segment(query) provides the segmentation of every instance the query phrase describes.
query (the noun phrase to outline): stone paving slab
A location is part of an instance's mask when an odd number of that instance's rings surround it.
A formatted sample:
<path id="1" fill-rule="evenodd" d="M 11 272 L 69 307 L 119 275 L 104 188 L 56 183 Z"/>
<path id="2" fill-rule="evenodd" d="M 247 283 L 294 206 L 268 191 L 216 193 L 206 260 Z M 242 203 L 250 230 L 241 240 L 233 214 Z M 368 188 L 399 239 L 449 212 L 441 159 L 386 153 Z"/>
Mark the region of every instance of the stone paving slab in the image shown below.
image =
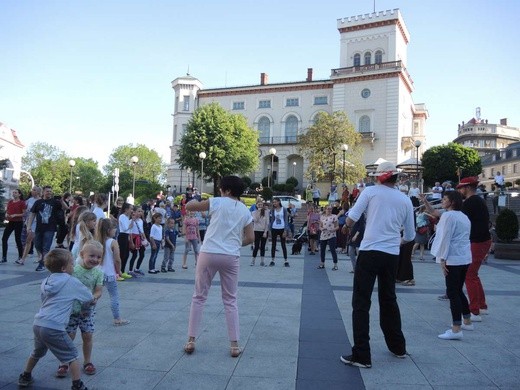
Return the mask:
<path id="1" fill-rule="evenodd" d="M 450 321 L 449 303 L 436 298 L 444 292 L 444 281 L 438 267 L 427 252 L 426 261 L 414 260 L 416 287 L 397 287 L 404 331 L 410 355 L 407 359 L 397 359 L 387 351 L 378 322 L 377 288 L 374 292 L 371 313 L 372 370 L 344 366 L 338 356 L 349 352 L 352 341 L 351 310 L 352 280 L 350 263 L 344 255 L 339 255 L 339 271 L 332 271 L 329 253 L 325 270 L 317 270 L 319 256 L 290 255 L 291 268 L 285 268 L 279 257 L 275 267 L 250 266 L 250 248 L 243 248 L 239 281 L 239 305 L 243 354 L 237 360 L 230 357 L 218 276 L 210 290 L 196 352 L 190 356 L 183 352 L 194 278 L 193 257 L 188 258 L 189 270 L 182 270 L 179 265 L 183 248 L 182 241 L 177 251 L 174 273 L 151 275 L 119 283 L 122 316 L 132 322 L 126 327 L 113 327 L 107 291 L 97 305 L 93 358 L 98 370 L 96 376 L 82 376 L 90 389 L 281 389 L 465 389 L 518 389 L 520 381 L 520 338 L 517 333 L 520 320 L 520 262 L 490 259 L 480 272 L 486 293 L 490 312 L 472 333 L 465 331 L 463 341 L 443 341 L 436 336 L 447 329 Z M 36 273 L 31 258 L 24 267 L 14 265 L 15 246 L 12 237 L 9 243 L 9 263 L 0 267 L 0 389 L 17 389 L 17 378 L 32 347 L 32 320 L 39 306 L 39 284 L 47 273 Z M 70 389 L 70 379 L 58 379 L 54 377 L 58 361 L 49 353 L 36 367 L 34 389 Z M 81 354 L 81 337 L 77 336 L 75 343 Z"/>

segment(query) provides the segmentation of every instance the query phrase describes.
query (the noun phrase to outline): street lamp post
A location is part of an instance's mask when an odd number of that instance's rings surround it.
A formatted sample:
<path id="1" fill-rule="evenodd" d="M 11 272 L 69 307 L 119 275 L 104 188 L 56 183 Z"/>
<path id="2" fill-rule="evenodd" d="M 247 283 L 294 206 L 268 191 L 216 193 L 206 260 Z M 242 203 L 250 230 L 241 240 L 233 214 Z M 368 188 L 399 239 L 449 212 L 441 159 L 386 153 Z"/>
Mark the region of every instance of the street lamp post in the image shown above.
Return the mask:
<path id="1" fill-rule="evenodd" d="M 331 186 L 331 192 L 332 190 L 333 183 L 334 181 L 335 171 L 336 153 L 334 150 L 333 155 L 333 162 L 330 174 Z"/>
<path id="2" fill-rule="evenodd" d="M 348 149 L 348 145 L 346 144 L 342 144 L 341 148 L 343 153 L 343 166 L 342 179 L 342 183 L 345 184 L 345 178 L 346 174 L 345 170 L 346 158 L 346 152 Z"/>
<path id="3" fill-rule="evenodd" d="M 131 162 L 133 166 L 133 180 L 132 193 L 132 197 L 136 198 L 135 191 L 136 170 L 136 168 L 137 164 L 139 160 L 140 159 L 136 156 L 134 156 L 131 158 Z"/>
<path id="4" fill-rule="evenodd" d="M 271 148 L 270 147 L 269 152 L 271 155 L 271 175 L 274 175 L 274 158 L 277 152 L 275 148 Z M 271 183 L 273 184 L 274 182 L 274 178 L 272 177 Z"/>
<path id="5" fill-rule="evenodd" d="M 72 193 L 72 176 L 73 168 L 76 164 L 75 160 L 71 159 L 70 161 L 69 159 L 70 172 L 69 189 L 69 193 Z"/>
<path id="6" fill-rule="evenodd" d="M 414 143 L 414 145 L 416 148 L 416 172 L 417 184 L 417 188 L 419 188 L 421 193 L 422 193 L 422 189 L 420 184 L 420 180 L 419 161 L 419 147 L 421 146 L 421 142 L 420 140 L 416 140 Z"/>
<path id="7" fill-rule="evenodd" d="M 268 181 L 267 183 L 267 187 L 270 188 L 270 176 L 271 168 L 269 165 L 267 168 L 268 173 L 267 176 Z"/>
<path id="8" fill-rule="evenodd" d="M 295 171 L 297 163 L 295 161 L 292 163 L 293 167 L 293 175 L 291 176 L 295 177 Z"/>
<path id="9" fill-rule="evenodd" d="M 201 152 L 199 153 L 199 157 L 201 160 L 201 177 L 200 190 L 200 194 L 202 197 L 203 189 L 203 184 L 204 166 L 204 160 L 207 156 L 205 152 Z"/>

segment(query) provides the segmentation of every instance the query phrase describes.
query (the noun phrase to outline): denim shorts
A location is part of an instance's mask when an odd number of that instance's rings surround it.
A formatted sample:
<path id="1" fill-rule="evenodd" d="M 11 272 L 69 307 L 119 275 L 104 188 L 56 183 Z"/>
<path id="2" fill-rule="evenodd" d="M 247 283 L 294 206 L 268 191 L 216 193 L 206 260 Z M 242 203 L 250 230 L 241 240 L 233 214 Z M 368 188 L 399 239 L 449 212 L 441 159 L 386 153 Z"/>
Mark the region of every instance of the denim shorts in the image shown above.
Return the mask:
<path id="1" fill-rule="evenodd" d="M 67 324 L 66 331 L 68 333 L 76 333 L 78 326 L 82 334 L 83 333 L 94 333 L 94 321 L 95 311 L 91 310 L 86 316 L 82 316 L 81 313 L 71 314 L 68 325 Z"/>
<path id="2" fill-rule="evenodd" d="M 53 355 L 63 364 L 75 361 L 78 357 L 78 352 L 72 340 L 67 333 L 67 332 L 59 330 L 33 325 L 34 339 L 34 349 L 31 355 L 34 359 L 40 359 L 50 350 Z"/>

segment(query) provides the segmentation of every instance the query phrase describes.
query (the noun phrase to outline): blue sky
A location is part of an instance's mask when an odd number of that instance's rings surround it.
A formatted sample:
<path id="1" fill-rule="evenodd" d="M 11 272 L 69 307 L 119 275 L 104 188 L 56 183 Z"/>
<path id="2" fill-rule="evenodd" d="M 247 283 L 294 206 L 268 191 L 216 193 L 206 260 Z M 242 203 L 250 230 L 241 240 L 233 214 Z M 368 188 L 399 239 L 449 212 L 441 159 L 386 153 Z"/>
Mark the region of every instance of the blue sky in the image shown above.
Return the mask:
<path id="1" fill-rule="evenodd" d="M 268 73 L 270 82 L 300 81 L 306 79 L 306 68 L 314 68 L 314 79 L 328 79 L 331 69 L 339 67 L 339 34 L 336 27 L 336 19 L 373 12 L 373 0 L 278 1 L 196 0 L 45 1 L 1 0 L 0 5 L 2 31 L 0 38 L 0 121 L 15 129 L 24 145 L 42 141 L 55 145 L 72 156 L 92 157 L 102 165 L 116 146 L 131 143 L 142 143 L 156 150 L 169 164 L 169 149 L 172 139 L 172 108 L 174 97 L 169 82 L 188 71 L 203 83 L 205 88 L 258 84 L 260 72 Z M 473 118 L 476 107 L 481 107 L 482 118 L 497 124 L 501 118 L 508 118 L 509 125 L 520 127 L 519 27 L 516 19 L 520 12 L 520 2 L 513 0 L 420 0 L 376 0 L 376 11 L 399 8 L 411 35 L 407 67 L 415 83 L 414 102 L 426 104 L 430 114 L 427 124 L 427 143 L 429 147 L 451 141 L 457 136 L 457 124 Z"/>

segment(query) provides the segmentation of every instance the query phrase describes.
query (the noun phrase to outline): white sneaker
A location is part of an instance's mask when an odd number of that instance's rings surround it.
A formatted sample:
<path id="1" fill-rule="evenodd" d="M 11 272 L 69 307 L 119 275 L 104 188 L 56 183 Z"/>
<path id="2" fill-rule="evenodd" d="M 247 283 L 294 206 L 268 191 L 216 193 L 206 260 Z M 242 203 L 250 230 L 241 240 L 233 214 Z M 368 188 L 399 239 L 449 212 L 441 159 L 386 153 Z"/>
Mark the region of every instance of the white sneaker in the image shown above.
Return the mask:
<path id="1" fill-rule="evenodd" d="M 461 329 L 470 331 L 474 331 L 475 328 L 473 324 L 466 324 L 462 323 L 461 325 Z"/>
<path id="2" fill-rule="evenodd" d="M 456 333 L 451 330 L 453 329 L 448 329 L 445 333 L 438 335 L 438 338 L 446 340 L 460 340 L 463 338 L 463 334 L 462 331 L 456 332 Z"/>
<path id="3" fill-rule="evenodd" d="M 471 318 L 470 316 L 472 322 L 482 322 L 482 317 L 479 315 L 477 315 L 471 314 Z"/>
<path id="4" fill-rule="evenodd" d="M 488 309 L 480 309 L 479 312 L 480 315 L 487 315 L 489 314 Z"/>

